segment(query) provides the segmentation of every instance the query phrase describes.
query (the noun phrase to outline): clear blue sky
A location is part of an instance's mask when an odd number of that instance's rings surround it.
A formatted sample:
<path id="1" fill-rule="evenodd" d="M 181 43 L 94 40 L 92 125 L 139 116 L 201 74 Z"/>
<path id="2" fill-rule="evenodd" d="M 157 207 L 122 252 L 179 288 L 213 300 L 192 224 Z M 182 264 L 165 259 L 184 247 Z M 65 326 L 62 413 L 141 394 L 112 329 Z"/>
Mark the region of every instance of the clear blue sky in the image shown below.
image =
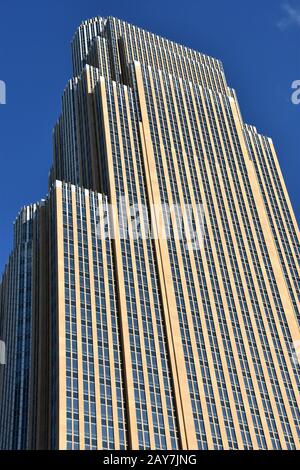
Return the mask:
<path id="1" fill-rule="evenodd" d="M 23 1 L 11 0 L 0 3 L 0 79 L 7 83 L 7 104 L 0 107 L 0 241 L 0 268 L 1 272 L 11 248 L 12 238 L 12 223 L 21 206 L 39 199 L 47 192 L 47 176 L 52 156 L 52 128 L 60 110 L 61 93 L 71 73 L 70 41 L 75 30 L 82 20 L 98 15 L 113 15 L 222 60 L 229 84 L 236 89 L 244 118 L 246 122 L 256 125 L 259 131 L 273 137 L 288 189 L 299 222 L 300 219 L 299 177 L 300 169 L 299 154 L 300 146 L 299 139 L 300 107 L 291 103 L 291 83 L 300 77 L 300 0 L 294 0 L 225 0 L 149 0 L 57 0 Z"/>

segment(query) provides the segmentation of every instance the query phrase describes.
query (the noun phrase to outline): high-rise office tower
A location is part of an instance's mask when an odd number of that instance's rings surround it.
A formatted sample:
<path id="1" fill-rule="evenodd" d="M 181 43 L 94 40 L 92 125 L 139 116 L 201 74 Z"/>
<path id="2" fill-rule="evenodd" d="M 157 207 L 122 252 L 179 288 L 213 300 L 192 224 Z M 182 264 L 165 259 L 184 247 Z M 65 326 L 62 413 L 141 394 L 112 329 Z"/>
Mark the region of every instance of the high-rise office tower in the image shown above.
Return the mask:
<path id="1" fill-rule="evenodd" d="M 244 123 L 235 92 L 227 84 L 221 62 L 114 18 L 96 18 L 83 22 L 72 41 L 73 75 L 63 94 L 62 111 L 53 133 L 54 158 L 49 177 L 49 193 L 42 203 L 23 209 L 18 219 L 14 249 L 4 275 L 1 290 L 0 335 L 7 343 L 7 366 L 1 366 L 1 448 L 120 449 L 300 449 L 300 370 L 298 358 L 300 335 L 299 294 L 299 232 L 271 139 Z"/>

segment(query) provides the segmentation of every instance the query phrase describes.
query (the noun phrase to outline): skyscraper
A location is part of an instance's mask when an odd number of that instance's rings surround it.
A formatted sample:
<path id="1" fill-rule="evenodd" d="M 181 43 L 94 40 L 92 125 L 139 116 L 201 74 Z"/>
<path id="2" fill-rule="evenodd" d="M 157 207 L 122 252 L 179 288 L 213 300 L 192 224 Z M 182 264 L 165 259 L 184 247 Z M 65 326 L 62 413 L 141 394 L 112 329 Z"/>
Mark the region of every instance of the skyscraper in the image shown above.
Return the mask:
<path id="1" fill-rule="evenodd" d="M 298 356 L 300 340 L 299 289 L 299 232 L 271 138 L 259 134 L 255 127 L 244 123 L 234 89 L 228 87 L 221 62 L 111 17 L 99 17 L 83 22 L 72 40 L 73 75 L 63 94 L 61 114 L 55 126 L 53 136 L 54 156 L 49 178 L 49 194 L 41 203 L 22 209 L 15 226 L 15 244 L 0 287 L 0 337 L 6 340 L 8 361 L 0 370 L 0 448 L 123 449 L 300 449 L 300 369 Z"/>

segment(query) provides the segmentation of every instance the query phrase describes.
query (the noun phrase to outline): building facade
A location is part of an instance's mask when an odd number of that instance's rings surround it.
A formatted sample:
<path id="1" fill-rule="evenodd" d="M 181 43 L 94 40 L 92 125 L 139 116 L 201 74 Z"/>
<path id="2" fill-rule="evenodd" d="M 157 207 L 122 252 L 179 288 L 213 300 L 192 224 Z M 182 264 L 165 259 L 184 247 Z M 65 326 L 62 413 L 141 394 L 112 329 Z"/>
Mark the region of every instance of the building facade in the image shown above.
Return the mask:
<path id="1" fill-rule="evenodd" d="M 81 23 L 72 41 L 73 75 L 62 96 L 62 111 L 53 131 L 54 158 L 49 175 L 49 194 L 43 202 L 22 212 L 30 215 L 22 230 L 34 219 L 28 237 L 16 243 L 1 284 L 0 337 L 6 339 L 8 363 L 0 369 L 1 448 L 118 449 L 300 449 L 300 364 L 298 355 L 300 339 L 299 266 L 300 245 L 299 232 L 272 140 L 243 122 L 235 91 L 227 85 L 222 62 L 116 19 L 98 17 Z M 27 257 L 24 273 L 17 270 L 18 256 Z M 26 311 L 18 308 L 24 296 L 28 299 Z M 7 406 L 8 396 L 13 396 L 14 410 Z"/>
<path id="2" fill-rule="evenodd" d="M 5 364 L 0 366 L 0 394 L 1 398 L 0 405 L 0 448 L 26 448 L 26 437 L 28 432 L 29 412 L 29 390 L 32 343 L 32 299 L 33 295 L 32 272 L 32 261 L 34 230 L 34 219 L 37 208 L 36 204 L 22 209 L 15 222 L 14 231 L 14 247 L 4 272 L 2 279 L 0 292 L 1 312 L 0 318 L 1 338 L 5 339 L 7 353 Z"/>

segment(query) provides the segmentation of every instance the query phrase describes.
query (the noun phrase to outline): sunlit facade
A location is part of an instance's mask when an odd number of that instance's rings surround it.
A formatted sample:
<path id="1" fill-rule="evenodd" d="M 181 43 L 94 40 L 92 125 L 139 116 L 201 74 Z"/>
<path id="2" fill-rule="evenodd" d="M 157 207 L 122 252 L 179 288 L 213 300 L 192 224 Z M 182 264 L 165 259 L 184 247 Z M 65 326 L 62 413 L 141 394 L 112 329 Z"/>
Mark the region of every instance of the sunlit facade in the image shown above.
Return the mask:
<path id="1" fill-rule="evenodd" d="M 8 431 L 13 415 L 9 410 L 3 415 L 7 394 L 17 394 L 16 387 L 2 373 L 1 416 L 1 448 L 119 449 L 300 449 L 300 369 L 297 347 L 300 341 L 300 304 L 299 231 L 282 175 L 272 140 L 258 133 L 255 127 L 244 123 L 235 92 L 227 84 L 221 62 L 114 18 L 97 17 L 82 23 L 72 41 L 73 76 L 67 85 L 62 98 L 62 111 L 53 131 L 54 158 L 49 177 L 49 195 L 35 208 L 33 238 L 31 299 L 29 321 L 30 348 L 27 427 L 18 443 L 9 440 Z M 132 207 L 162 207 L 203 208 L 202 245 L 192 249 L 175 233 L 176 215 L 171 214 L 171 229 L 167 237 L 133 236 Z M 7 282 L 8 267 L 1 286 L 0 328 L 9 320 L 5 297 L 17 295 L 15 287 Z M 11 327 L 5 330 L 9 356 L 9 341 L 16 341 L 17 309 L 12 306 Z M 151 221 L 152 229 L 165 228 L 166 222 L 155 209 Z M 124 217 L 128 220 L 128 236 L 119 236 L 118 229 Z M 119 205 L 123 203 L 116 217 L 107 220 L 102 216 Z M 6 374 L 23 366 L 7 363 Z M 194 218 L 191 223 L 196 233 L 200 230 Z M 142 223 L 147 214 L 140 210 L 139 218 Z M 182 228 L 189 230 L 185 219 Z"/>

